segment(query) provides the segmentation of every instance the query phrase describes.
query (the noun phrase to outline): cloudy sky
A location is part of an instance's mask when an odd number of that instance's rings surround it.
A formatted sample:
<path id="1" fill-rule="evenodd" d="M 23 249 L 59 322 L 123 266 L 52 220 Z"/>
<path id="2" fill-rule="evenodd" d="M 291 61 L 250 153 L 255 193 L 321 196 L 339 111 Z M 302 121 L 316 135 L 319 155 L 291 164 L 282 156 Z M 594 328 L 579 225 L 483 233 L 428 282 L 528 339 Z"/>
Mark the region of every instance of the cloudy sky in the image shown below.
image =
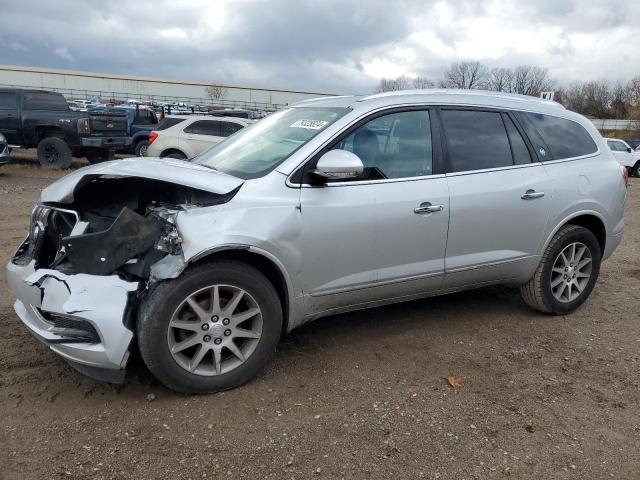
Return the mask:
<path id="1" fill-rule="evenodd" d="M 381 77 L 426 76 L 438 81 L 451 61 L 479 60 L 491 67 L 529 64 L 547 67 L 557 81 L 603 78 L 618 80 L 640 75 L 640 0 L 497 0 L 493 1 L 365 0 L 179 0 L 107 0 L 103 1 L 41 0 L 0 0 L 3 21 L 0 30 L 0 63 L 234 83 L 345 93 L 365 93 L 373 90 Z"/>

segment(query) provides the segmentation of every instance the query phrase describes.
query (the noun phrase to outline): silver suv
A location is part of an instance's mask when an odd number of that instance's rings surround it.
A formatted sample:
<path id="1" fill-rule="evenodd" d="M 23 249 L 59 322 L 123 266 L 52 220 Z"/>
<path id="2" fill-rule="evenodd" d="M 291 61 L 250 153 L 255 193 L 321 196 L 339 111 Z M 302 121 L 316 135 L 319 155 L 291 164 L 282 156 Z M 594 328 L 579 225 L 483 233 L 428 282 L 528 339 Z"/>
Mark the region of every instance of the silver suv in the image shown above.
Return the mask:
<path id="1" fill-rule="evenodd" d="M 622 239 L 626 175 L 590 121 L 552 102 L 526 97 L 474 91 L 433 90 L 400 92 L 362 97 L 345 96 L 306 101 L 272 115 L 239 132 L 189 162 L 179 160 L 137 159 L 114 161 L 77 170 L 46 188 L 33 212 L 29 235 L 8 265 L 9 283 L 16 297 L 15 310 L 29 331 L 82 372 L 105 380 L 122 381 L 134 338 L 150 371 L 167 386 L 181 392 L 207 392 L 234 387 L 253 377 L 271 357 L 282 334 L 311 320 L 332 314 L 494 284 L 519 285 L 526 304 L 550 315 L 571 313 L 587 299 L 597 280 L 601 261 L 610 256 Z"/>

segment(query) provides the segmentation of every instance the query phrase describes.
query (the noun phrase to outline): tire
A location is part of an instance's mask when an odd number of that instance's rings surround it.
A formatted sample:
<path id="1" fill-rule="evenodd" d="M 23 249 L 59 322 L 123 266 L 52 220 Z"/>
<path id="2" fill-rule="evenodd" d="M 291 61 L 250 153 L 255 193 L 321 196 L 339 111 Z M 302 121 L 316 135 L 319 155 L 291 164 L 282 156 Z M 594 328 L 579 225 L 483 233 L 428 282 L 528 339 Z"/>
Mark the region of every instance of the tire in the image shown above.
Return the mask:
<path id="1" fill-rule="evenodd" d="M 173 152 L 173 153 L 166 155 L 165 155 L 161 158 L 169 158 L 185 160 L 187 159 L 186 155 L 183 154 L 179 152 Z"/>
<path id="2" fill-rule="evenodd" d="M 37 154 L 40 164 L 44 167 L 52 169 L 64 169 L 70 167 L 72 159 L 72 151 L 63 139 L 56 137 L 46 137 L 40 141 L 37 147 Z"/>
<path id="3" fill-rule="evenodd" d="M 630 173 L 630 176 L 639 177 L 640 177 L 640 161 L 638 161 L 634 166 L 629 173 Z"/>
<path id="4" fill-rule="evenodd" d="M 84 153 L 87 159 L 91 164 L 95 164 L 113 160 L 115 156 L 115 151 L 110 149 L 96 148 L 87 148 Z"/>
<path id="5" fill-rule="evenodd" d="M 209 393 L 236 387 L 246 382 L 259 373 L 272 357 L 281 335 L 283 322 L 282 308 L 276 291 L 267 278 L 255 268 L 237 261 L 218 261 L 191 268 L 178 278 L 160 283 L 143 302 L 138 312 L 137 332 L 139 348 L 143 359 L 148 368 L 159 381 L 169 388 L 181 393 Z M 212 287 L 218 286 L 218 305 L 228 306 L 227 299 L 232 297 L 232 289 L 245 291 L 237 307 L 230 307 L 233 314 L 216 309 Z M 240 322 L 241 329 L 234 325 L 233 318 L 241 320 L 241 315 L 257 307 L 260 313 Z M 198 318 L 196 310 L 189 305 L 187 298 L 192 298 L 191 305 L 199 306 L 202 316 Z M 248 332 L 254 335 L 256 331 L 261 331 L 258 338 L 243 338 Z M 244 355 L 243 360 L 230 349 L 231 344 Z M 196 343 L 189 347 L 176 350 L 194 339 Z M 196 360 L 202 349 L 206 351 L 200 359 Z M 238 335 L 231 334 L 229 328 L 233 328 Z M 202 326 L 204 322 L 209 325 L 206 330 Z M 215 350 L 221 351 L 220 356 L 216 356 Z M 203 315 L 207 321 L 201 321 Z"/>
<path id="6" fill-rule="evenodd" d="M 142 157 L 146 156 L 147 148 L 148 150 L 149 142 L 146 140 L 142 140 L 137 143 L 136 143 L 135 147 L 134 152 L 137 157 Z"/>
<path id="7" fill-rule="evenodd" d="M 520 287 L 521 296 L 527 305 L 541 312 L 557 315 L 567 314 L 573 312 L 587 299 L 594 287 L 599 273 L 602 253 L 598 241 L 592 232 L 580 226 L 569 224 L 562 227 L 554 236 L 545 250 L 541 260 L 532 278 L 525 284 Z M 565 252 L 565 258 L 570 259 L 571 245 L 581 245 L 587 248 L 580 257 L 581 247 L 577 247 L 577 267 L 569 266 L 562 269 L 564 261 L 560 254 Z M 590 254 L 591 264 L 580 267 L 587 259 Z M 552 287 L 552 282 L 557 283 L 560 282 L 556 287 Z M 573 280 L 572 284 L 563 285 Z"/>

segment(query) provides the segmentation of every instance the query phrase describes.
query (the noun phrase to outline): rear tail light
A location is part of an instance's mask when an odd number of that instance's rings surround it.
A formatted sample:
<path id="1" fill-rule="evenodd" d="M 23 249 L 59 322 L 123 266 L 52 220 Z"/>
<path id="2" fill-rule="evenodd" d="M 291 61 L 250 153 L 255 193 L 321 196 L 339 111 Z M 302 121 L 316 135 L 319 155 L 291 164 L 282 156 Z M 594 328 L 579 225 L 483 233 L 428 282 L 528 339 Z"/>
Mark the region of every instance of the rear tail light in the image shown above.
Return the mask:
<path id="1" fill-rule="evenodd" d="M 154 142 L 158 136 L 158 133 L 155 131 L 150 131 L 148 142 L 150 146 Z"/>
<path id="2" fill-rule="evenodd" d="M 628 186 L 629 174 L 627 167 L 623 166 L 622 165 L 623 177 L 625 185 L 626 186 Z"/>
<path id="3" fill-rule="evenodd" d="M 89 118 L 82 118 L 77 120 L 77 129 L 79 134 L 90 134 L 90 122 Z"/>

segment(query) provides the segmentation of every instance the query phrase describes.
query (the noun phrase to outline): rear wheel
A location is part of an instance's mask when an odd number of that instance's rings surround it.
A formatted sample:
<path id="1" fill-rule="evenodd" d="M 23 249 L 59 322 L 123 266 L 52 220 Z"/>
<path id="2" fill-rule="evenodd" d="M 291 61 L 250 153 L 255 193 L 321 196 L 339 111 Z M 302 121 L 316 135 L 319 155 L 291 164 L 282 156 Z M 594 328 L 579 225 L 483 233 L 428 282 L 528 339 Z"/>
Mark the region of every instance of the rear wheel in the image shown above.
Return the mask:
<path id="1" fill-rule="evenodd" d="M 136 156 L 141 157 L 147 156 L 146 155 L 149 146 L 149 142 L 146 140 L 142 140 L 137 143 L 136 143 L 134 152 Z"/>
<path id="2" fill-rule="evenodd" d="M 37 147 L 37 153 L 38 159 L 41 165 L 47 168 L 56 169 L 62 169 L 67 168 L 70 166 L 72 158 L 72 151 L 62 138 L 54 137 L 46 137 L 40 141 Z"/>
<path id="3" fill-rule="evenodd" d="M 95 164 L 100 163 L 114 159 L 115 155 L 114 150 L 109 149 L 97 148 L 87 148 L 84 153 L 87 159 L 91 164 Z"/>
<path id="4" fill-rule="evenodd" d="M 547 247 L 539 265 L 533 277 L 519 289 L 525 302 L 534 309 L 547 313 L 558 314 L 564 314 L 573 312 L 587 299 L 594 287 L 599 273 L 601 257 L 600 245 L 592 232 L 582 227 L 575 225 L 566 225 L 557 232 Z"/>
<path id="5" fill-rule="evenodd" d="M 239 262 L 223 261 L 195 267 L 177 279 L 161 282 L 139 310 L 137 328 L 140 351 L 149 370 L 167 387 L 183 393 L 204 393 L 233 388 L 249 380 L 263 368 L 274 352 L 282 330 L 282 311 L 278 296 L 268 279 L 253 267 Z"/>

